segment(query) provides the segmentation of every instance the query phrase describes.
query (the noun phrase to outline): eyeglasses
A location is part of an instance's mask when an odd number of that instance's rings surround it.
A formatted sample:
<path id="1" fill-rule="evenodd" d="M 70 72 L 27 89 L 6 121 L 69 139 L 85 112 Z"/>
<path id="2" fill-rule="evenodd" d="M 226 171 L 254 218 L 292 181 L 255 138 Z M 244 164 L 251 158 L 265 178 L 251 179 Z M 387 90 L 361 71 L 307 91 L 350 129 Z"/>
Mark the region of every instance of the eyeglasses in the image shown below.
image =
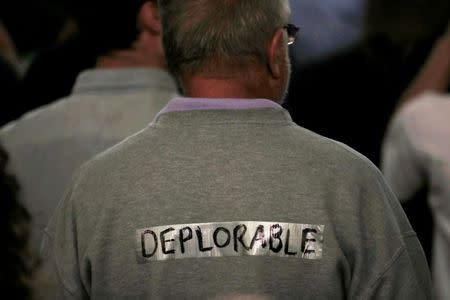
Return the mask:
<path id="1" fill-rule="evenodd" d="M 282 28 L 286 29 L 288 36 L 288 45 L 292 45 L 296 40 L 298 36 L 299 29 L 300 28 L 292 24 L 288 24 Z"/>

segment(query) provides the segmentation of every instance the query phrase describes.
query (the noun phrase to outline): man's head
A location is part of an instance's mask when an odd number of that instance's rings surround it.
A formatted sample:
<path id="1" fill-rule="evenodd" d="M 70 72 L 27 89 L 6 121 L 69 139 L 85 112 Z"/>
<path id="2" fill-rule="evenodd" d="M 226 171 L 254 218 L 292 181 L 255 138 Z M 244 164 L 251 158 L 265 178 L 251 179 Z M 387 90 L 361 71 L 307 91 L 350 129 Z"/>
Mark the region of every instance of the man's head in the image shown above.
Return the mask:
<path id="1" fill-rule="evenodd" d="M 156 0 L 141 0 L 142 5 L 140 7 L 134 18 L 134 28 L 139 30 L 137 35 L 129 35 L 129 37 L 134 37 L 133 44 L 129 40 L 127 45 L 121 49 L 114 48 L 104 49 L 108 51 L 103 55 L 97 57 L 97 67 L 106 68 L 115 68 L 146 67 L 166 69 L 166 63 L 162 46 L 162 40 L 161 36 L 162 32 L 158 8 Z"/>
<path id="2" fill-rule="evenodd" d="M 125 1 L 115 0 L 67 0 L 69 11 L 73 15 L 77 22 L 79 27 L 81 36 L 86 40 L 91 50 L 96 54 L 100 55 L 116 49 L 123 49 L 129 47 L 132 42 L 136 39 L 138 31 L 136 26 L 138 13 L 143 1 L 141 0 L 129 0 Z"/>
<path id="3" fill-rule="evenodd" d="M 290 14 L 289 2 L 286 0 L 158 0 L 163 27 L 163 41 L 167 62 L 170 70 L 181 82 L 185 92 L 189 95 L 188 86 L 189 80 L 195 77 L 220 80 L 238 80 L 256 85 L 263 85 L 271 89 L 271 99 L 279 101 L 283 98 L 289 79 L 289 61 L 287 51 L 287 34 L 283 27 L 287 25 Z"/>

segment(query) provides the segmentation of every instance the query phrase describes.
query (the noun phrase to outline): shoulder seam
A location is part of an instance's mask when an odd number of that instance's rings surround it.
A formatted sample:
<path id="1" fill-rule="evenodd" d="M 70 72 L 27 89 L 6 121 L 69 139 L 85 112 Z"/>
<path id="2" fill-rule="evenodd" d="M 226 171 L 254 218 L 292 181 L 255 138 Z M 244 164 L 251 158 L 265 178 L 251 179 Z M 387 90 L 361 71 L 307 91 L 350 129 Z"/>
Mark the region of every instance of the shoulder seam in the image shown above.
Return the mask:
<path id="1" fill-rule="evenodd" d="M 388 263 L 386 267 L 373 281 L 369 286 L 365 293 L 360 294 L 363 295 L 362 299 L 367 299 L 366 295 L 372 291 L 377 285 L 379 281 L 383 278 L 384 275 L 388 273 L 397 261 L 402 255 L 406 250 L 406 249 L 405 245 L 402 245 L 395 253 L 392 258 L 390 262 Z"/>
<path id="2" fill-rule="evenodd" d="M 57 275 L 61 283 L 61 284 L 65 291 L 69 293 L 72 297 L 76 298 L 74 292 L 73 292 L 67 287 L 65 282 L 62 276 L 61 275 L 61 271 L 59 266 L 59 262 L 57 256 L 53 254 L 53 257 L 55 261 L 55 267 Z M 44 230 L 44 234 L 51 240 L 52 246 L 53 247 L 54 240 L 52 236 L 46 231 L 48 230 Z M 54 252 L 53 250 L 52 253 Z"/>

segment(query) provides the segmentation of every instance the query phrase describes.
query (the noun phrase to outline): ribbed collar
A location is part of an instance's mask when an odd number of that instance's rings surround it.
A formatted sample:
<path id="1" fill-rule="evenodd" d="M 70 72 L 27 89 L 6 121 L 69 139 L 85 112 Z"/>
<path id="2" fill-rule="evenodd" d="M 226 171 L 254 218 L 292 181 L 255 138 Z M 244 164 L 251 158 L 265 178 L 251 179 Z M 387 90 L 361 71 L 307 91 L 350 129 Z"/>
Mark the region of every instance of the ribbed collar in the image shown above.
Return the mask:
<path id="1" fill-rule="evenodd" d="M 225 109 L 232 110 L 255 109 L 268 108 L 281 108 L 280 105 L 270 100 L 264 99 L 232 99 L 210 98 L 195 98 L 179 97 L 171 100 L 167 105 L 160 113 L 163 113 L 177 111 L 202 110 L 221 110 Z"/>
<path id="2" fill-rule="evenodd" d="M 153 68 L 126 68 L 124 69 L 93 69 L 82 72 L 77 79 L 72 92 L 73 94 L 90 93 L 96 93 L 118 91 L 125 91 L 131 89 L 149 88 L 154 87 L 156 88 L 177 91 L 176 83 L 172 77 L 164 70 Z"/>
<path id="3" fill-rule="evenodd" d="M 163 125 L 173 125 L 177 123 L 185 125 L 194 125 L 202 123 L 216 124 L 235 123 L 281 123 L 292 122 L 289 113 L 279 105 L 270 100 L 264 99 L 224 99 L 184 98 L 180 97 L 171 100 L 168 104 L 157 116 L 153 123 Z"/>

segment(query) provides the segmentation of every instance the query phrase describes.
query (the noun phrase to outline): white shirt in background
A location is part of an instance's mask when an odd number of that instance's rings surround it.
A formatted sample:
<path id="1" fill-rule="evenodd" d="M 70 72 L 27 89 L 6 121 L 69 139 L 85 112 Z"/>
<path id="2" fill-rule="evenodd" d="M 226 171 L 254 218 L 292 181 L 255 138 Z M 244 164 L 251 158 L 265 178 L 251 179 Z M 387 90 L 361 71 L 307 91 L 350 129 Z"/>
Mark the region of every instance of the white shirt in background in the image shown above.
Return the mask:
<path id="1" fill-rule="evenodd" d="M 156 69 L 133 68 L 131 69 L 90 70 L 79 75 L 71 96 L 29 113 L 22 118 L 0 129 L 0 141 L 10 156 L 10 172 L 16 176 L 20 184 L 20 197 L 32 215 L 32 247 L 39 248 L 43 231 L 49 220 L 74 172 L 82 163 L 134 133 L 146 127 L 160 110 L 177 94 L 177 87 L 171 76 L 164 71 Z"/>
<path id="2" fill-rule="evenodd" d="M 433 247 L 432 269 L 437 299 L 450 299 L 450 95 L 441 95 L 433 93 L 426 93 L 411 102 L 401 109 L 393 119 L 383 147 L 382 160 L 382 169 L 387 181 L 401 201 L 406 201 L 427 182 L 430 189 L 428 199 L 434 217 L 435 229 Z"/>

